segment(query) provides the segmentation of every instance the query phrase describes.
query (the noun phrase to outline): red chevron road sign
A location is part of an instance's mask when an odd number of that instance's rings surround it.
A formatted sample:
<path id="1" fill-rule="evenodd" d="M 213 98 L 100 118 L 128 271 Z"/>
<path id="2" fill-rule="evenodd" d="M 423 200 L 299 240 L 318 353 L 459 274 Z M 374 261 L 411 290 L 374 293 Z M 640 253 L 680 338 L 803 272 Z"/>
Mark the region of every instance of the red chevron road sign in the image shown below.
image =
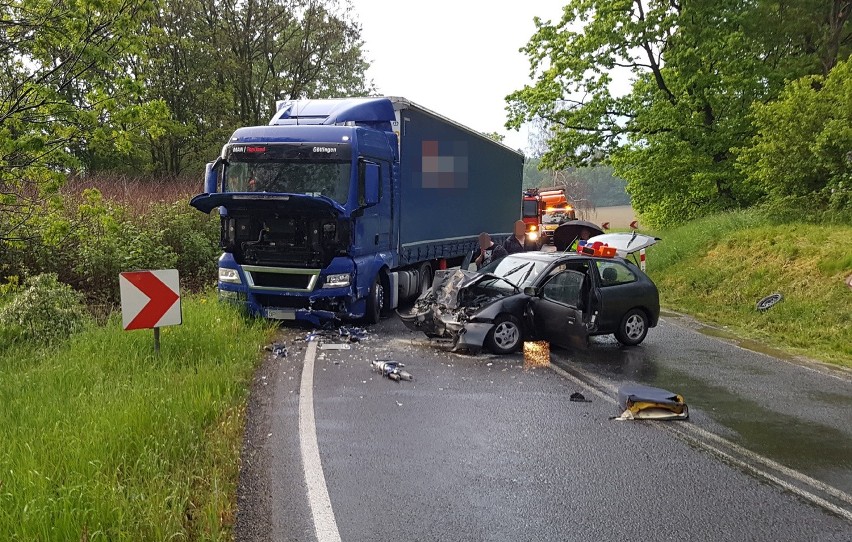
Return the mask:
<path id="1" fill-rule="evenodd" d="M 123 272 L 119 277 L 123 328 L 126 330 L 156 328 L 173 325 L 180 325 L 182 321 L 179 287 L 179 278 L 177 270 L 156 270 L 150 271 Z"/>

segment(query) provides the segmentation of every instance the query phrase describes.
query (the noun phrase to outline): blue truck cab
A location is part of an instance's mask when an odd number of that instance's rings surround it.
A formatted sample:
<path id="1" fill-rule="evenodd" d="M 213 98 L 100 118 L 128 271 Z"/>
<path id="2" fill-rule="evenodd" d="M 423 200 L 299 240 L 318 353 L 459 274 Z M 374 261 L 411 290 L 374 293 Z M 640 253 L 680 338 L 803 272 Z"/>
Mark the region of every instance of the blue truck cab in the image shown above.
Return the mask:
<path id="1" fill-rule="evenodd" d="M 207 214 L 218 208 L 221 224 L 218 288 L 220 299 L 244 305 L 250 313 L 277 320 L 304 320 L 318 324 L 329 319 L 377 321 L 382 314 L 429 288 L 436 267 L 458 265 L 477 249 L 477 234 L 487 231 L 498 241 L 508 236 L 520 214 L 518 198 L 522 182 L 523 156 L 518 152 L 402 98 L 376 97 L 321 100 L 280 101 L 268 126 L 237 128 L 216 161 L 206 165 L 205 192 L 192 198 L 190 205 Z"/>

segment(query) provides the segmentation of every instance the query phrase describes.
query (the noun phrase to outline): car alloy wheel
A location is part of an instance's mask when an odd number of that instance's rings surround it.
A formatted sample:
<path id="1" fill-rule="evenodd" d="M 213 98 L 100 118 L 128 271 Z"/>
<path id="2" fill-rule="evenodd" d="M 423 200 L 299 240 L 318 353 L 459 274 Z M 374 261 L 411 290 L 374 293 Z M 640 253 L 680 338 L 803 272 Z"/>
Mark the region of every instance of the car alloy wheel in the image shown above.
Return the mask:
<path id="1" fill-rule="evenodd" d="M 628 338 L 632 340 L 636 340 L 643 336 L 645 329 L 645 321 L 639 314 L 632 314 L 627 320 L 625 324 L 625 333 Z"/>
<path id="2" fill-rule="evenodd" d="M 514 316 L 508 315 L 501 315 L 495 321 L 494 326 L 487 336 L 485 345 L 488 349 L 497 354 L 507 354 L 518 350 L 522 343 L 523 337 L 523 333 L 519 321 Z"/>
<path id="3" fill-rule="evenodd" d="M 637 308 L 627 312 L 623 318 L 616 334 L 616 339 L 621 343 L 628 346 L 638 345 L 645 339 L 648 329 L 648 322 L 646 313 L 642 310 Z"/>

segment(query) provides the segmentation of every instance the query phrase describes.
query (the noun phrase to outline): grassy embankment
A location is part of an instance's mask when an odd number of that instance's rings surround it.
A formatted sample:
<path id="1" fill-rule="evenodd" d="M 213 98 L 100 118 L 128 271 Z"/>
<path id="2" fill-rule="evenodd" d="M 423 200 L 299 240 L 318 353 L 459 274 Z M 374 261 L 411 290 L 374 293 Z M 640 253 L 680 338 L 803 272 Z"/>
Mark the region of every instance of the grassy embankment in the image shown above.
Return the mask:
<path id="1" fill-rule="evenodd" d="M 674 229 L 655 233 L 664 240 L 648 251 L 648 271 L 660 288 L 662 304 L 667 308 L 688 313 L 707 323 L 726 327 L 740 337 L 758 340 L 792 353 L 852 368 L 852 290 L 843 283 L 852 272 L 852 225 L 819 225 L 800 223 L 774 224 L 752 213 L 741 212 L 724 214 L 695 221 Z M 782 293 L 785 300 L 763 313 L 758 312 L 754 306 L 760 298 L 776 292 Z"/>
<path id="2" fill-rule="evenodd" d="M 252 371 L 260 356 L 259 346 L 270 337 L 271 328 L 262 322 L 245 320 L 236 310 L 218 304 L 212 295 L 184 298 L 184 325 L 162 329 L 161 355 L 153 356 L 151 330 L 124 332 L 117 314 L 103 327 L 92 326 L 63 345 L 52 348 L 17 346 L 0 350 L 0 540 L 228 540 L 233 519 L 245 401 Z"/>

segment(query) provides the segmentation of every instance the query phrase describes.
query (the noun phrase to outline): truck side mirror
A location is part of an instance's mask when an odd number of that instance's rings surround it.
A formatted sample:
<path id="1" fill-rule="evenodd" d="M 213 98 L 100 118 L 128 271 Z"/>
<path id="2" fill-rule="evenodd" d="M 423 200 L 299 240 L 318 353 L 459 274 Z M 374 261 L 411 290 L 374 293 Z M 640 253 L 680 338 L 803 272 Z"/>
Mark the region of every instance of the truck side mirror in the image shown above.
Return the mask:
<path id="1" fill-rule="evenodd" d="M 364 164 L 364 189 L 363 206 L 372 206 L 378 204 L 380 200 L 380 167 L 376 164 L 368 162 Z"/>
<path id="2" fill-rule="evenodd" d="M 211 162 L 206 164 L 205 170 L 204 187 L 204 192 L 210 194 L 217 192 L 218 182 L 218 173 L 216 169 L 217 162 Z"/>

